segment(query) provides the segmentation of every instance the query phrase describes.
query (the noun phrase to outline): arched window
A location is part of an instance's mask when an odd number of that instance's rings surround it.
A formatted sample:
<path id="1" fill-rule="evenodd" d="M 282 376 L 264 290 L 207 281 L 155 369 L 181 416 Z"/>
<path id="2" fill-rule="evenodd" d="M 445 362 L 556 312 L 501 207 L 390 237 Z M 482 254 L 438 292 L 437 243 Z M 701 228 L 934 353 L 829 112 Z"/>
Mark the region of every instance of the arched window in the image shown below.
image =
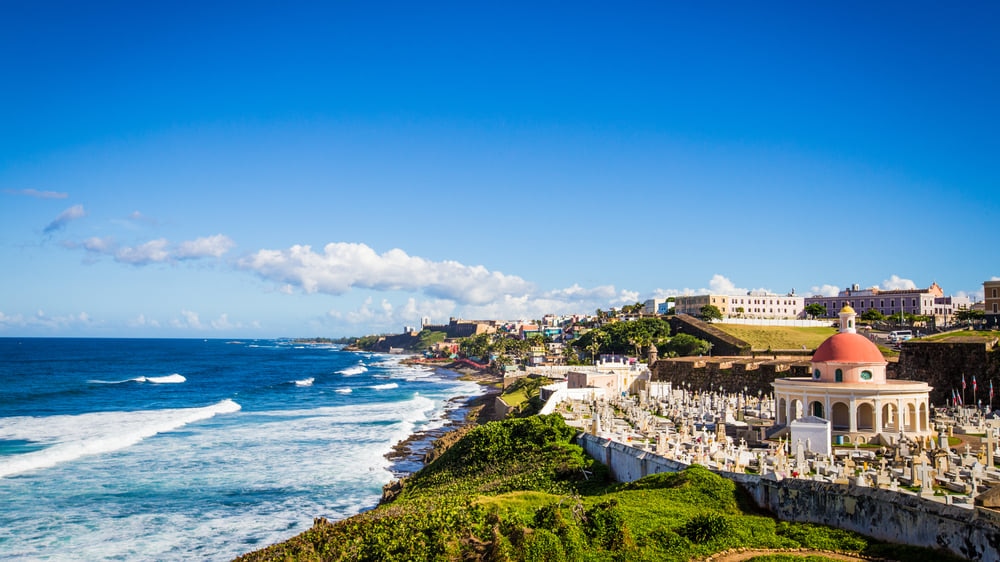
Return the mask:
<path id="1" fill-rule="evenodd" d="M 838 368 L 835 372 L 835 382 L 843 382 L 843 372 L 842 370 Z"/>
<path id="2" fill-rule="evenodd" d="M 815 369 L 813 373 L 813 380 L 819 380 L 821 376 L 821 373 L 819 369 Z"/>

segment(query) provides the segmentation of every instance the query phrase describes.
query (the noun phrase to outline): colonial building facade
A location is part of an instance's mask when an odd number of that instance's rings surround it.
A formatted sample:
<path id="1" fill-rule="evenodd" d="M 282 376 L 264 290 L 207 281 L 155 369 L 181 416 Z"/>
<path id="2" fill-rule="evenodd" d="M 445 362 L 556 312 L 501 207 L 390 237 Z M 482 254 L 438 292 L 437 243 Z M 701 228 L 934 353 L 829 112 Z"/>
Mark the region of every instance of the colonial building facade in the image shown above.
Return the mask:
<path id="1" fill-rule="evenodd" d="M 803 317 L 804 298 L 793 293 L 785 295 L 779 295 L 762 292 L 752 291 L 744 295 L 723 295 L 713 294 L 675 297 L 675 312 L 697 316 L 705 305 L 715 305 L 725 318 L 774 319 L 795 319 Z"/>
<path id="2" fill-rule="evenodd" d="M 1000 326 L 1000 278 L 983 282 L 984 292 L 984 301 L 985 323 L 989 326 L 995 328 Z"/>
<path id="3" fill-rule="evenodd" d="M 862 289 L 856 284 L 839 292 L 837 296 L 813 296 L 805 298 L 805 306 L 816 303 L 822 305 L 826 310 L 825 318 L 835 318 L 842 307 L 849 306 L 862 315 L 869 310 L 876 310 L 885 316 L 891 316 L 899 313 L 933 317 L 937 325 L 951 324 L 953 315 L 959 310 L 970 308 L 972 304 L 968 297 L 945 296 L 942 288 L 933 282 L 930 287 L 923 289 L 882 290 L 877 287 Z"/>

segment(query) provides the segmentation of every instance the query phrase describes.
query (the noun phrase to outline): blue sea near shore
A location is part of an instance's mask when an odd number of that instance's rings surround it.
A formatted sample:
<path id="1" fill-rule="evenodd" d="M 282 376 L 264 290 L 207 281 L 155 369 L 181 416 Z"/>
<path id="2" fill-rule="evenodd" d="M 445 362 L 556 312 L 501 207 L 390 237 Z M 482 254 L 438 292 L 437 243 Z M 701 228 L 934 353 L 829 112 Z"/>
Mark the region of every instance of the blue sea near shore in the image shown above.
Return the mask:
<path id="1" fill-rule="evenodd" d="M 36 560 L 225 560 L 288 538 L 310 527 L 315 516 L 339 520 L 374 506 L 396 469 L 385 456 L 395 444 L 414 433 L 442 426 L 455 411 L 454 397 L 479 395 L 479 385 L 427 369 L 403 365 L 399 356 L 346 352 L 338 346 L 306 345 L 280 340 L 232 342 L 219 340 L 41 339 L 0 338 L 0 535 L 0 558 Z"/>

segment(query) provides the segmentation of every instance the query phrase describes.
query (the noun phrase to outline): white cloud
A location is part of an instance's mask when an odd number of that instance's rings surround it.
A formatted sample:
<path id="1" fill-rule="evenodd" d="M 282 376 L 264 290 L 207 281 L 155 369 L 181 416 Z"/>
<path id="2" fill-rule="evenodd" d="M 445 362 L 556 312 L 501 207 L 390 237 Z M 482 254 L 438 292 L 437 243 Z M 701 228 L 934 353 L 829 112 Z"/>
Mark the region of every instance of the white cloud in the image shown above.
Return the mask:
<path id="1" fill-rule="evenodd" d="M 134 328 L 140 328 L 144 327 L 159 328 L 160 324 L 157 320 L 153 319 L 147 319 L 144 314 L 139 314 L 137 317 L 127 322 L 127 325 Z"/>
<path id="2" fill-rule="evenodd" d="M 168 241 L 163 238 L 152 240 L 138 246 L 132 247 L 123 247 L 114 252 L 114 257 L 116 261 L 134 265 L 143 265 L 168 261 L 171 256 L 167 249 Z"/>
<path id="3" fill-rule="evenodd" d="M 220 257 L 236 244 L 228 237 L 218 234 L 213 236 L 203 237 L 173 245 L 165 238 L 154 239 L 135 246 L 121 246 L 111 237 L 92 237 L 79 243 L 67 242 L 65 246 L 71 248 L 81 248 L 93 254 L 110 256 L 117 262 L 138 266 L 215 257 Z"/>
<path id="4" fill-rule="evenodd" d="M 840 291 L 840 287 L 833 285 L 826 284 L 819 286 L 812 286 L 810 290 L 812 295 L 819 295 L 829 297 L 837 296 Z"/>
<path id="5" fill-rule="evenodd" d="M 85 311 L 73 314 L 54 316 L 49 316 L 42 310 L 38 310 L 34 315 L 28 316 L 21 314 L 8 315 L 0 311 L 0 328 L 9 327 L 24 328 L 63 329 L 84 326 L 84 327 L 97 325 Z"/>
<path id="6" fill-rule="evenodd" d="M 652 298 L 664 298 L 680 296 L 703 295 L 707 294 L 726 295 L 744 295 L 751 291 L 758 292 L 771 293 L 771 291 L 765 288 L 750 289 L 737 287 L 730 279 L 723 275 L 719 274 L 714 274 L 708 283 L 708 287 L 695 289 L 690 288 L 676 289 L 669 289 L 657 288 L 653 293 Z"/>
<path id="7" fill-rule="evenodd" d="M 85 216 L 86 214 L 83 205 L 77 204 L 65 210 L 61 213 L 51 222 L 45 227 L 43 231 L 46 235 L 63 228 L 70 222 Z"/>
<path id="8" fill-rule="evenodd" d="M 64 199 L 68 197 L 68 193 L 63 192 L 45 191 L 41 191 L 34 189 L 29 188 L 20 190 L 6 189 L 3 192 L 14 195 L 21 195 L 44 199 Z"/>
<path id="9" fill-rule="evenodd" d="M 344 294 L 353 288 L 372 289 L 379 291 L 419 291 L 429 296 L 471 304 L 486 304 L 506 295 L 528 293 L 533 287 L 520 277 L 490 271 L 482 266 L 469 266 L 453 261 L 435 262 L 407 254 L 402 250 L 396 248 L 379 255 L 365 244 L 331 243 L 326 245 L 321 253 L 314 252 L 309 245 L 296 245 L 286 250 L 262 250 L 239 261 L 239 267 L 252 271 L 268 281 L 299 287 L 307 293 Z"/>
<path id="10" fill-rule="evenodd" d="M 206 257 L 220 257 L 233 247 L 236 244 L 228 237 L 221 234 L 217 234 L 213 236 L 203 237 L 190 241 L 180 242 L 174 252 L 174 257 L 179 260 L 192 259 L 196 259 Z"/>
<path id="11" fill-rule="evenodd" d="M 880 287 L 883 290 L 901 290 L 916 289 L 917 285 L 912 280 L 900 278 L 898 275 L 893 275 L 888 279 L 883 281 Z"/>
<path id="12" fill-rule="evenodd" d="M 180 329 L 193 329 L 198 330 L 205 329 L 199 318 L 198 314 L 192 311 L 182 309 L 181 314 L 183 318 L 173 318 L 170 323 L 173 327 Z"/>
<path id="13" fill-rule="evenodd" d="M 229 320 L 227 313 L 222 313 L 218 318 L 210 322 L 212 328 L 218 330 L 224 330 L 238 328 L 243 326 L 239 323 L 234 323 Z"/>

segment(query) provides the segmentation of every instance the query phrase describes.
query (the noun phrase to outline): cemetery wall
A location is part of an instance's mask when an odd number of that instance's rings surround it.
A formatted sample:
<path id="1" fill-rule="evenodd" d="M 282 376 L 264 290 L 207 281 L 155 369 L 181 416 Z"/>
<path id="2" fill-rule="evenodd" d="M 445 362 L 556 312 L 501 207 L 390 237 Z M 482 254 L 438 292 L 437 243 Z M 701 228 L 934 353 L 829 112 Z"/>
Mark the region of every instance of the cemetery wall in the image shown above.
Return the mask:
<path id="1" fill-rule="evenodd" d="M 857 532 L 882 540 L 898 543 L 943 549 L 970 560 L 1000 560 L 1000 513 L 978 507 L 970 509 L 942 504 L 910 495 L 879 489 L 794 479 L 775 480 L 757 475 L 714 471 L 745 488 L 760 507 L 768 509 L 781 520 L 820 524 Z M 624 482 L 636 480 L 650 474 L 683 470 L 687 465 L 619 443 L 587 434 L 579 434 L 578 441 L 588 454 L 606 464 L 616 480 Z"/>
<path id="2" fill-rule="evenodd" d="M 977 398 L 986 403 L 988 399 L 988 381 L 996 379 L 996 383 L 1000 383 L 1000 353 L 996 349 L 996 341 L 988 342 L 979 338 L 970 338 L 971 341 L 957 342 L 947 341 L 943 342 L 914 340 L 903 342 L 896 374 L 897 378 L 922 381 L 930 384 L 934 389 L 931 394 L 931 403 L 942 404 L 950 397 L 952 389 L 960 390 L 963 373 L 967 383 L 967 393 L 966 400 L 972 402 L 972 387 L 971 376 L 976 375 L 979 384 Z"/>

